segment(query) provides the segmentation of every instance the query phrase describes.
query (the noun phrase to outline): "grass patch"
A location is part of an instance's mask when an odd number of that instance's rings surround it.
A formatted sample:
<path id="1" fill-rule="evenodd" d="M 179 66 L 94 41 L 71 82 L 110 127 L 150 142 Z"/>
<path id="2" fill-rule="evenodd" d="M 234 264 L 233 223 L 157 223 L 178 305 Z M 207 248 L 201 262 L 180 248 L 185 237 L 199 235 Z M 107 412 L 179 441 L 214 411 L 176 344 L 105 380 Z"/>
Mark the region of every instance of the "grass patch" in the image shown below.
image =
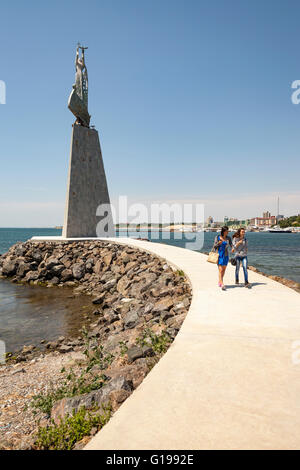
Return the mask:
<path id="1" fill-rule="evenodd" d="M 106 376 L 104 375 L 92 377 L 84 372 L 78 377 L 77 377 L 72 370 L 67 376 L 63 384 L 56 389 L 45 394 L 39 394 L 33 397 L 31 404 L 31 406 L 35 411 L 39 410 L 50 416 L 53 405 L 58 401 L 64 398 L 69 398 L 88 393 L 92 391 L 100 389 L 104 384 L 106 380 Z"/>
<path id="2" fill-rule="evenodd" d="M 182 277 L 185 277 L 185 274 L 183 270 L 178 270 L 175 272 L 178 276 Z"/>
<path id="3" fill-rule="evenodd" d="M 91 345 L 90 340 L 88 339 L 86 330 L 83 331 L 83 336 L 86 340 L 84 354 L 86 357 L 86 362 L 85 367 L 81 372 L 79 376 L 75 374 L 72 369 L 66 376 L 62 384 L 58 387 L 45 394 L 39 394 L 33 397 L 31 404 L 31 406 L 35 411 L 39 410 L 50 416 L 54 403 L 64 398 L 68 398 L 89 393 L 92 391 L 100 389 L 104 385 L 108 378 L 103 374 L 99 375 L 99 373 L 93 375 L 90 371 L 95 365 L 100 371 L 104 371 L 110 365 L 114 358 L 113 354 L 106 354 L 102 345 Z M 65 369 L 63 368 L 60 372 L 64 373 Z"/>
<path id="4" fill-rule="evenodd" d="M 128 350 L 128 346 L 127 345 L 124 341 L 120 341 L 119 343 L 120 349 L 120 354 L 122 357 L 126 354 Z"/>
<path id="5" fill-rule="evenodd" d="M 111 406 L 105 406 L 102 414 L 94 414 L 84 409 L 79 410 L 77 413 L 73 412 L 73 415 L 66 418 L 57 425 L 52 420 L 52 424 L 46 427 L 40 427 L 37 434 L 35 444 L 38 449 L 45 450 L 72 450 L 75 444 L 81 440 L 86 436 L 89 436 L 93 428 L 97 428 L 97 432 L 108 422 L 111 416 Z"/>
<path id="6" fill-rule="evenodd" d="M 159 334 L 157 334 L 149 328 L 146 328 L 140 337 L 136 338 L 136 344 L 142 347 L 145 346 L 151 346 L 153 350 L 156 354 L 161 355 L 165 353 L 168 349 L 172 341 L 171 338 L 166 331 L 163 331 Z"/>

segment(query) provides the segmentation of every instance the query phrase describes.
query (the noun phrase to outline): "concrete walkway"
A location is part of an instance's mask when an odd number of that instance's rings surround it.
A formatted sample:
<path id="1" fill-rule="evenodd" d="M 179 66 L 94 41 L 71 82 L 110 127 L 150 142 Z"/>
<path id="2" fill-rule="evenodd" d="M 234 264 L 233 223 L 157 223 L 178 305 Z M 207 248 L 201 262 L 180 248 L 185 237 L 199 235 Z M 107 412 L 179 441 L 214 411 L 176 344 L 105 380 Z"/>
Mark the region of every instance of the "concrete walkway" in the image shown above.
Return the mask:
<path id="1" fill-rule="evenodd" d="M 156 243 L 117 238 L 110 240 L 139 247 L 165 258 L 172 264 L 185 271 L 192 284 L 193 298 L 190 310 L 178 335 L 168 351 L 133 394 L 128 398 L 104 428 L 91 440 L 85 449 L 107 449 L 111 450 L 138 449 L 179 449 L 300 449 L 300 364 L 293 363 L 292 354 L 300 360 L 300 354 L 295 354 L 300 348 L 300 294 L 274 281 L 250 271 L 249 275 L 254 287 L 250 290 L 234 285 L 234 269 L 230 264 L 226 274 L 227 292 L 222 292 L 217 286 L 217 266 L 207 263 L 205 255 L 183 249 Z M 299 340 L 299 345 L 293 349 L 293 342 Z"/>

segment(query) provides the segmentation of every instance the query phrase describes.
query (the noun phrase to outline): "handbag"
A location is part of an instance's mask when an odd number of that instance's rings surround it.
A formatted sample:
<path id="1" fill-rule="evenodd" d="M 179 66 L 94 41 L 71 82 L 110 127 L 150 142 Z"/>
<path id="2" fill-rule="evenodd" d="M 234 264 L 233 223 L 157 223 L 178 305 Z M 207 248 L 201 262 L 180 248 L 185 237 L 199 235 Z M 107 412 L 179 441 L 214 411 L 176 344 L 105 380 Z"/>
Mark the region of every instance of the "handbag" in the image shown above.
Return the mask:
<path id="1" fill-rule="evenodd" d="M 211 252 L 210 252 L 208 256 L 207 261 L 214 264 L 218 264 L 219 258 L 219 254 L 218 249 L 214 249 L 214 247 Z"/>
<path id="2" fill-rule="evenodd" d="M 234 257 L 232 258 L 231 259 L 231 264 L 232 266 L 236 266 L 237 264 L 236 258 Z"/>
<path id="3" fill-rule="evenodd" d="M 211 251 L 208 256 L 207 261 L 214 264 L 218 264 L 219 258 L 219 253 L 218 253 L 215 251 Z"/>

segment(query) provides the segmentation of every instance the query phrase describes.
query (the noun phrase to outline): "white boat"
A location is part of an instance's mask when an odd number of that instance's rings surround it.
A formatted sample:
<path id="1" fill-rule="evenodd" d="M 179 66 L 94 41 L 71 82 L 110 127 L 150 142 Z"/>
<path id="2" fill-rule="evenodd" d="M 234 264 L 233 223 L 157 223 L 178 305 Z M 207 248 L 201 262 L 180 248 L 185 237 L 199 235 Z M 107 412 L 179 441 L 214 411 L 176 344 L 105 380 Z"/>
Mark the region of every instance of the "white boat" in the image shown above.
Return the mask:
<path id="1" fill-rule="evenodd" d="M 293 231 L 288 228 L 284 229 L 280 228 L 272 228 L 267 231 L 270 233 L 293 233 L 291 232 Z"/>

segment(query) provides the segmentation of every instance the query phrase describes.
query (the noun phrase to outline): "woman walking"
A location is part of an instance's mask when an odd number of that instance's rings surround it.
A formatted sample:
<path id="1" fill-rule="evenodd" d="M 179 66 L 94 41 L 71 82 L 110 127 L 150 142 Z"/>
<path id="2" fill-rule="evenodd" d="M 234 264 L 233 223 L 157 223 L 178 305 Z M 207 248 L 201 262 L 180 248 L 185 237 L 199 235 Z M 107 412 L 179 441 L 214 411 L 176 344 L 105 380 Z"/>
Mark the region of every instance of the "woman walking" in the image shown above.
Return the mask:
<path id="1" fill-rule="evenodd" d="M 222 290 L 226 290 L 226 288 L 223 281 L 226 269 L 229 259 L 229 254 L 228 252 L 229 246 L 232 247 L 232 241 L 228 234 L 228 227 L 224 226 L 221 230 L 221 234 L 215 237 L 213 249 L 218 251 L 219 257 L 218 261 L 219 279 L 219 286 Z"/>
<path id="2" fill-rule="evenodd" d="M 248 281 L 248 270 L 247 272 L 248 264 L 248 260 L 247 256 L 248 252 L 248 242 L 245 236 L 245 229 L 240 227 L 233 236 L 233 247 L 232 252 L 235 252 L 236 265 L 235 278 L 235 282 L 238 286 L 239 282 L 239 275 L 240 265 L 242 264 L 244 275 L 245 287 L 252 288 Z"/>

